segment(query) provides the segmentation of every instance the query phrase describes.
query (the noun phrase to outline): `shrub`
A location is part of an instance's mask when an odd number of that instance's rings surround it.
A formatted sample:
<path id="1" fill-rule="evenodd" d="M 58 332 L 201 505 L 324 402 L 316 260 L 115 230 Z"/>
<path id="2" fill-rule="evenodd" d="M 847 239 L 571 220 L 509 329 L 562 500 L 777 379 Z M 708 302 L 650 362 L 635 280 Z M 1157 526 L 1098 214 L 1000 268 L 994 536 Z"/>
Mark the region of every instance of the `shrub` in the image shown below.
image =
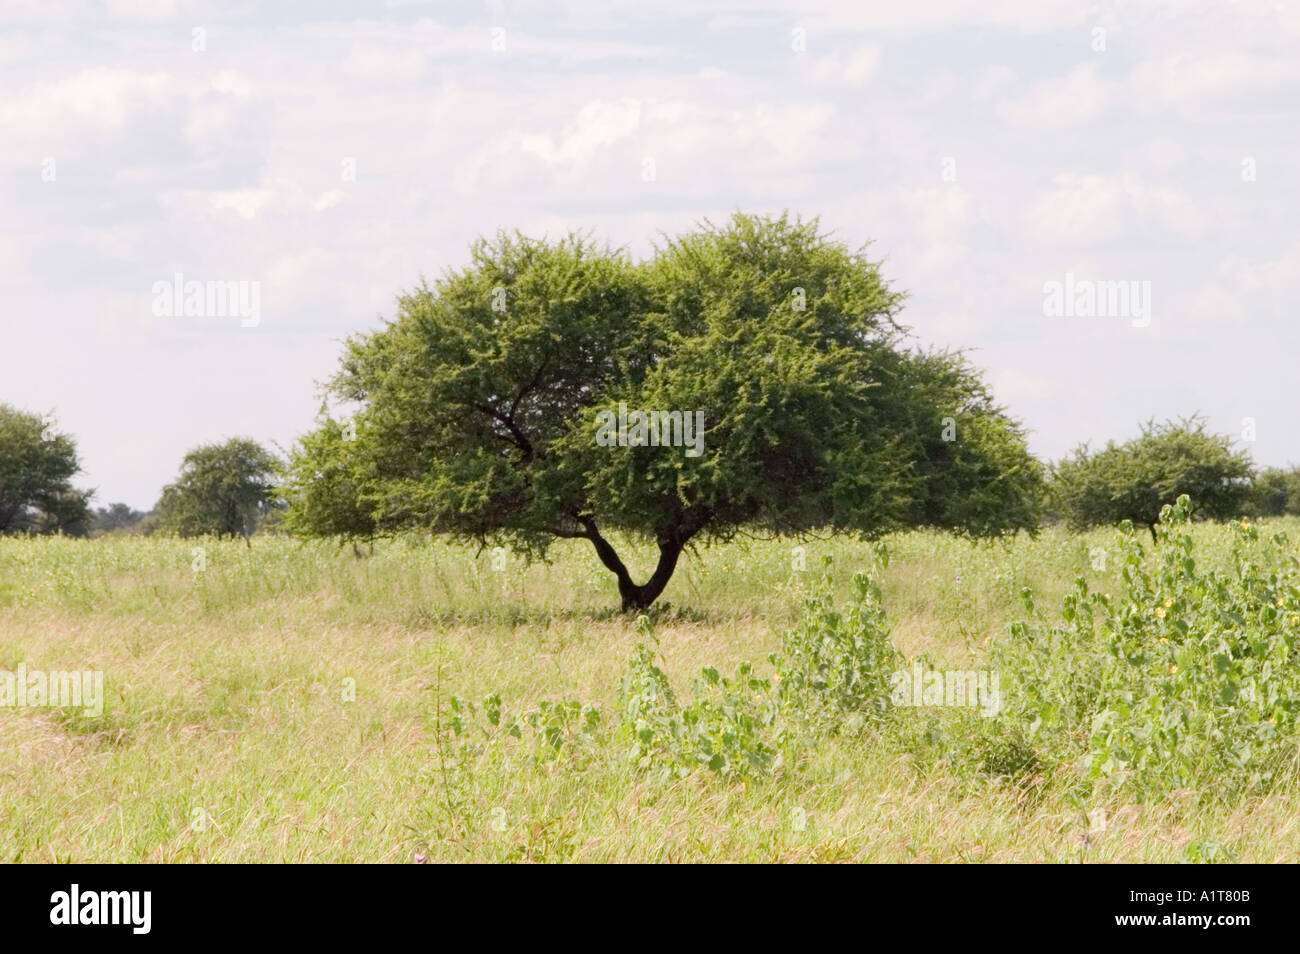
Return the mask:
<path id="1" fill-rule="evenodd" d="M 644 640 L 650 637 L 650 621 L 642 616 L 636 625 L 643 638 L 633 652 L 621 694 L 625 730 L 632 743 L 632 756 L 641 767 L 684 774 L 703 766 L 723 776 L 753 778 L 767 773 L 819 731 L 832 733 L 849 724 L 859 727 L 890 712 L 890 675 L 899 668 L 901 658 L 890 642 L 878 586 L 866 573 L 854 576 L 855 598 L 844 612 L 836 611 L 831 594 L 830 560 L 826 561 L 825 583 L 806 601 L 801 625 L 783 635 L 781 652 L 768 657 L 776 671 L 776 688 L 769 679 L 757 677 L 750 662 L 742 662 L 733 678 L 724 677 L 714 667 L 705 667 L 694 684 L 690 704 L 679 704 L 666 674 L 656 663 L 656 649 Z"/>
<path id="2" fill-rule="evenodd" d="M 868 574 L 858 573 L 853 580 L 856 598 L 843 613 L 836 610 L 830 593 L 830 558 L 826 558 L 826 583 L 814 594 L 806 598 L 801 625 L 782 636 L 782 652 L 769 658 L 777 668 L 781 699 L 786 709 L 818 714 L 832 725 L 849 714 L 868 719 L 883 717 L 890 708 L 890 675 L 901 667 L 901 657 L 890 641 L 880 588 Z"/>
<path id="3" fill-rule="evenodd" d="M 1230 569 L 1209 572 L 1197 566 L 1187 525 L 1193 510 L 1186 495 L 1162 512 L 1153 568 L 1149 570 L 1131 524 L 1120 530 L 1122 592 L 1115 599 L 1090 591 L 1082 578 L 1062 603 L 1062 625 L 1048 626 L 1037 612 L 1011 627 L 1011 639 L 1000 648 L 1000 664 L 1014 673 L 1013 706 L 1007 716 L 1025 724 L 1027 737 L 1068 759 L 1075 754 L 1090 779 L 1118 785 L 1143 798 L 1186 786 L 1225 798 L 1265 790 L 1295 774 L 1297 713 L 1300 708 L 1300 671 L 1297 666 L 1300 614 L 1297 561 L 1283 533 L 1266 540 L 1247 521 L 1231 525 Z"/>
<path id="4" fill-rule="evenodd" d="M 778 715 L 769 680 L 756 678 L 749 663 L 741 663 L 734 679 L 725 678 L 715 669 L 707 666 L 693 688 L 693 702 L 680 707 L 665 673 L 656 663 L 654 647 L 639 641 L 630 660 L 621 695 L 625 732 L 631 736 L 633 758 L 641 768 L 683 775 L 703 766 L 725 777 L 750 778 L 766 774 L 776 763 L 783 734 L 778 725 Z M 638 619 L 638 628 L 648 637 L 648 620 Z"/>

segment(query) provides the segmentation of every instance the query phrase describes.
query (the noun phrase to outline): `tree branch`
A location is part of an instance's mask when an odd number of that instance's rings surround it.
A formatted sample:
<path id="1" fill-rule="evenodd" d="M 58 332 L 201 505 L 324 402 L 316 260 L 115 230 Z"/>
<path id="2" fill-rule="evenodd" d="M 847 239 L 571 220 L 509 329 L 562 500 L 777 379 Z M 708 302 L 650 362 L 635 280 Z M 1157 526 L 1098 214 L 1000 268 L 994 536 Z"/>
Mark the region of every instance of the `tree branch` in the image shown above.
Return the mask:
<path id="1" fill-rule="evenodd" d="M 514 442 L 524 454 L 523 463 L 529 463 L 534 459 L 535 455 L 532 443 L 514 421 L 511 416 L 499 411 L 487 404 L 472 404 L 472 408 L 485 412 L 505 426 L 514 439 Z"/>

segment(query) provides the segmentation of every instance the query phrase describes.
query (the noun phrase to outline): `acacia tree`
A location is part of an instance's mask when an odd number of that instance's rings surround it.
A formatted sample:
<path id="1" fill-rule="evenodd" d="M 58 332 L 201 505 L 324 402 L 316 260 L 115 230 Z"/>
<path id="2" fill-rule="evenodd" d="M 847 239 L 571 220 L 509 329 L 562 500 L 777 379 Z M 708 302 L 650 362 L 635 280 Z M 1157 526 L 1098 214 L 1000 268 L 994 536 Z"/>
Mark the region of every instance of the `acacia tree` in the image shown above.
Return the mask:
<path id="1" fill-rule="evenodd" d="M 193 449 L 185 455 L 178 480 L 164 488 L 158 507 L 161 528 L 186 536 L 205 535 L 243 537 L 247 544 L 260 518 L 272 505 L 274 498 L 273 476 L 278 465 L 276 458 L 257 443 L 247 438 L 234 438 L 223 443 L 206 445 Z"/>
<path id="2" fill-rule="evenodd" d="M 1084 443 L 1052 469 L 1051 497 L 1072 528 L 1079 529 L 1127 520 L 1148 527 L 1154 540 L 1162 506 L 1175 503 L 1180 495 L 1188 495 L 1197 516 L 1223 520 L 1243 513 L 1250 497 L 1253 466 L 1248 452 L 1233 450 L 1233 438 L 1208 432 L 1205 419 L 1195 416 L 1183 420 L 1143 423 L 1139 436 L 1123 443 L 1110 442 L 1103 448 L 1094 452 Z"/>
<path id="3" fill-rule="evenodd" d="M 1036 526 L 1041 474 L 1018 425 L 993 404 L 977 375 L 958 354 L 911 352 L 895 317 L 904 299 L 881 278 L 877 264 L 822 233 L 815 222 L 737 215 L 724 226 L 709 225 L 665 244 L 644 264 L 576 234 L 553 243 L 507 234 L 472 246 L 470 265 L 400 297 L 397 316 L 377 332 L 349 339 L 332 392 L 359 407 L 345 471 L 383 530 L 417 526 L 542 557 L 555 538 L 587 539 L 616 579 L 624 609 L 645 609 L 664 591 L 687 544 L 745 533 L 798 534 L 827 530 L 875 534 L 902 526 L 927 525 L 984 534 Z M 654 442 L 661 434 L 632 423 L 611 446 L 611 420 L 620 409 L 677 413 L 683 426 L 702 419 L 702 433 L 673 430 L 676 447 Z M 660 555 L 650 579 L 638 584 L 610 540 L 611 529 L 653 542 Z M 303 472 L 325 473 L 300 455 Z"/>
<path id="4" fill-rule="evenodd" d="M 0 403 L 0 534 L 61 532 L 78 537 L 87 531 L 91 515 L 89 505 L 93 492 L 72 488 L 71 478 L 81 470 L 73 437 L 56 431 L 46 418 Z"/>

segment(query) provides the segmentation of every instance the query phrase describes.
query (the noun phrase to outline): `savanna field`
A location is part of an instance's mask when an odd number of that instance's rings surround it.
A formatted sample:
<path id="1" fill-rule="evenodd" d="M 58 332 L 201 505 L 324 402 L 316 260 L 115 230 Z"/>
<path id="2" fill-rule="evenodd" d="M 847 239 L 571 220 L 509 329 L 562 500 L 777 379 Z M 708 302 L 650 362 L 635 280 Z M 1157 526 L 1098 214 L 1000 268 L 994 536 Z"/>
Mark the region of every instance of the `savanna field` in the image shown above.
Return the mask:
<path id="1" fill-rule="evenodd" d="M 549 564 L 533 564 L 413 535 L 361 549 L 261 535 L 252 544 L 159 537 L 0 539 L 0 668 L 102 669 L 106 707 L 98 718 L 68 709 L 1 709 L 0 859 L 37 862 L 585 861 L 1272 862 L 1300 860 L 1300 819 L 1295 811 L 1299 520 L 1187 525 L 1173 515 L 1157 549 L 1146 531 L 1074 534 L 1058 528 L 987 544 L 916 531 L 874 542 L 806 540 L 803 571 L 791 540 L 702 547 L 686 558 L 654 613 L 638 619 L 618 614 L 613 582 L 584 541 L 556 545 Z M 1005 706 L 993 719 L 967 708 L 887 705 L 887 675 L 919 660 L 932 667 L 997 671 Z M 647 547 L 633 573 L 648 572 Z"/>

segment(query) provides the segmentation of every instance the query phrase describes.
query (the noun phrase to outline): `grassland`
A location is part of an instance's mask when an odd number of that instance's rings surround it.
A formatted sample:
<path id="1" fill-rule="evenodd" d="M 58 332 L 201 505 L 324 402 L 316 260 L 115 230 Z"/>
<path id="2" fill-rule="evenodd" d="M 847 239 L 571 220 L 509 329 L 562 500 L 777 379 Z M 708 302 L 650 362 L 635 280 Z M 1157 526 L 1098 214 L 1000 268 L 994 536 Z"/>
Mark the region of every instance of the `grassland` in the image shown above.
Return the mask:
<path id="1" fill-rule="evenodd" d="M 1292 786 L 1224 802 L 1187 788 L 1141 802 L 1119 792 L 1083 803 L 1058 772 L 1019 781 L 916 755 L 896 734 L 869 729 L 818 738 L 799 760 L 755 782 L 720 778 L 706 771 L 668 777 L 638 769 L 617 729 L 619 684 L 638 636 L 632 621 L 616 613 L 613 581 L 584 544 L 557 545 L 550 565 L 492 567 L 492 554 L 413 537 L 380 543 L 363 559 L 332 545 L 260 536 L 253 544 L 152 538 L 0 540 L 0 668 L 97 669 L 105 673 L 106 707 L 98 718 L 50 709 L 0 709 L 0 859 L 39 862 L 406 862 L 421 854 L 433 861 L 1300 861 L 1300 825 Z M 1054 612 L 1077 576 L 1103 591 L 1116 582 L 1117 566 L 1094 570 L 1088 552 L 1111 541 L 1110 530 L 1078 536 L 1050 528 L 1037 538 L 978 544 L 922 532 L 893 536 L 880 581 L 896 647 L 954 667 L 979 667 L 1017 616 L 1023 586 Z M 682 688 L 710 664 L 730 673 L 742 659 L 762 661 L 800 616 L 801 598 L 829 554 L 841 590 L 858 567 L 875 565 L 872 544 L 838 539 L 806 542 L 807 572 L 793 570 L 790 541 L 762 541 L 699 550 L 683 563 L 654 622 L 663 669 Z M 456 736 L 451 698 L 480 700 L 496 693 L 510 712 L 531 711 L 540 699 L 574 699 L 599 707 L 605 727 L 592 746 L 550 755 L 531 738 Z M 1225 559 L 1226 528 L 1200 524 L 1193 530 L 1204 559 Z M 1300 537 L 1293 520 L 1269 525 Z"/>

